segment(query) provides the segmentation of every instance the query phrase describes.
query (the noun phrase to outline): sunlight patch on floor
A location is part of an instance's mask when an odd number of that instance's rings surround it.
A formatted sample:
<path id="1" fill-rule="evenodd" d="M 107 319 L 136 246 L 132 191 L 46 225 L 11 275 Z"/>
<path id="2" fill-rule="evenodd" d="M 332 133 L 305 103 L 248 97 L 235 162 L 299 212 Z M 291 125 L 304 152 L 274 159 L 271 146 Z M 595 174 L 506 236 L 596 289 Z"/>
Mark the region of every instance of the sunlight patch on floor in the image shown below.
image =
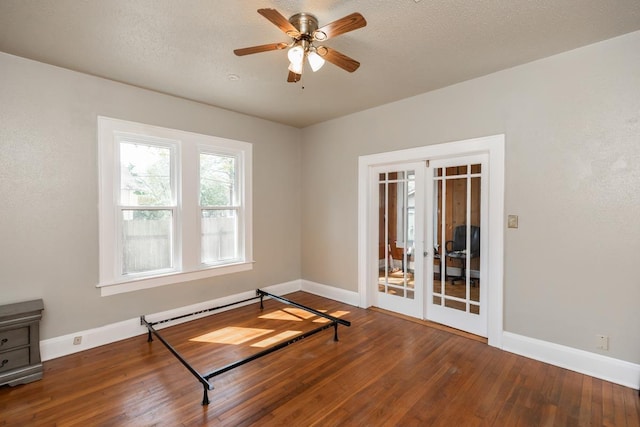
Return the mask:
<path id="1" fill-rule="evenodd" d="M 275 330 L 254 328 L 232 327 L 227 327 L 201 335 L 197 337 L 190 339 L 190 341 L 210 343 L 221 344 L 228 344 L 239 345 L 267 334 L 273 333 Z"/>
<path id="2" fill-rule="evenodd" d="M 296 308 L 284 308 L 286 309 L 277 310 L 258 317 L 262 319 L 279 320 L 298 321 L 302 321 L 314 317 L 315 315 L 304 310 Z"/>
<path id="3" fill-rule="evenodd" d="M 350 313 L 349 311 L 334 311 L 336 312 L 329 313 L 329 315 L 338 318 Z M 315 323 L 326 323 L 330 322 L 330 320 L 325 318 L 319 318 L 312 321 Z"/>

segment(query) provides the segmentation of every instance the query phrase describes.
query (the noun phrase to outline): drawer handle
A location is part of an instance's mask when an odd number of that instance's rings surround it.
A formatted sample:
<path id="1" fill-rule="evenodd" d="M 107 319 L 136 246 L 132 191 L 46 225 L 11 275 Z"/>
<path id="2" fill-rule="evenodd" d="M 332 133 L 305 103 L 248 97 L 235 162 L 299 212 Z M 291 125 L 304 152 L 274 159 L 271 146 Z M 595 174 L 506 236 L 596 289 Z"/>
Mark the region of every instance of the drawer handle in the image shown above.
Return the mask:
<path id="1" fill-rule="evenodd" d="M 8 359 L 4 359 L 0 365 L 0 369 L 2 367 L 10 361 Z"/>
<path id="2" fill-rule="evenodd" d="M 0 340 L 0 346 L 4 345 L 8 340 L 8 338 L 2 338 L 4 339 Z"/>

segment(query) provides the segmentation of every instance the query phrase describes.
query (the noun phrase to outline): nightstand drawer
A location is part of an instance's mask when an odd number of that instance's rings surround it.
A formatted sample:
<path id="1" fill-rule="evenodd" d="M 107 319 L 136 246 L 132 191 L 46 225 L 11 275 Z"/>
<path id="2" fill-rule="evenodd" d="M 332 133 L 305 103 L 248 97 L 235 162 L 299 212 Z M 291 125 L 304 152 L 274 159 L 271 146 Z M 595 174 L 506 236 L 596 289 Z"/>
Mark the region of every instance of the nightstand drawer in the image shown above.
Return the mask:
<path id="1" fill-rule="evenodd" d="M 0 352 L 13 348 L 29 344 L 29 327 L 21 327 L 21 328 L 10 330 L 0 331 Z"/>
<path id="2" fill-rule="evenodd" d="M 0 353 L 0 373 L 3 372 L 29 365 L 29 348 L 23 348 L 15 350 Z"/>

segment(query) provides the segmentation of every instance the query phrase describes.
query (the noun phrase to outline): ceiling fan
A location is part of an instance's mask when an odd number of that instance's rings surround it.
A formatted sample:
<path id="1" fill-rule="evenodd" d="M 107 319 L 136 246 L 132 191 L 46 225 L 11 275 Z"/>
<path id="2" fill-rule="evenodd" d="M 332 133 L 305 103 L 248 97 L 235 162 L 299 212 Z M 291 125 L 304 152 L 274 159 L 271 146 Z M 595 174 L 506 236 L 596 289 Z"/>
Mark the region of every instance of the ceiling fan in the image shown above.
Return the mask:
<path id="1" fill-rule="evenodd" d="M 321 68 L 325 60 L 349 72 L 353 72 L 360 66 L 359 62 L 329 47 L 315 44 L 337 36 L 366 26 L 366 21 L 360 13 L 353 13 L 319 28 L 317 18 L 309 13 L 297 13 L 288 19 L 274 9 L 258 9 L 257 12 L 266 18 L 292 39 L 291 43 L 272 43 L 233 50 L 236 55 L 241 56 L 268 51 L 288 49 L 289 71 L 287 81 L 295 83 L 301 79 L 305 57 L 314 72 Z"/>

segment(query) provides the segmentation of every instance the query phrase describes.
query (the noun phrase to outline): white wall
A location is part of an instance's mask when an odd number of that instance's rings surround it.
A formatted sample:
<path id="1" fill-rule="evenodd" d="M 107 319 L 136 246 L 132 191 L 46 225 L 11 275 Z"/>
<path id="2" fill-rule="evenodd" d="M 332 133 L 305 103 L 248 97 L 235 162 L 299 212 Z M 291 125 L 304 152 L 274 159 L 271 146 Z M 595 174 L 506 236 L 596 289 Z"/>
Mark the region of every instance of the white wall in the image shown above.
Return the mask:
<path id="1" fill-rule="evenodd" d="M 357 292 L 357 156 L 502 133 L 506 134 L 506 213 L 519 215 L 519 229 L 505 230 L 505 330 L 520 335 L 604 355 L 634 363 L 640 362 L 640 281 L 637 270 L 640 247 L 640 31 L 600 43 L 304 129 L 302 157 L 302 278 Z M 595 334 L 610 335 L 610 351 L 596 350 Z"/>
<path id="2" fill-rule="evenodd" d="M 45 305 L 41 327 L 41 338 L 46 339 L 136 318 L 140 315 L 163 311 L 300 278 L 300 130 L 247 116 L 0 53 L 0 304 L 42 297 Z M 98 280 L 98 187 L 96 126 L 99 115 L 245 141 L 253 143 L 254 271 L 107 297 L 101 297 L 96 285 Z"/>

